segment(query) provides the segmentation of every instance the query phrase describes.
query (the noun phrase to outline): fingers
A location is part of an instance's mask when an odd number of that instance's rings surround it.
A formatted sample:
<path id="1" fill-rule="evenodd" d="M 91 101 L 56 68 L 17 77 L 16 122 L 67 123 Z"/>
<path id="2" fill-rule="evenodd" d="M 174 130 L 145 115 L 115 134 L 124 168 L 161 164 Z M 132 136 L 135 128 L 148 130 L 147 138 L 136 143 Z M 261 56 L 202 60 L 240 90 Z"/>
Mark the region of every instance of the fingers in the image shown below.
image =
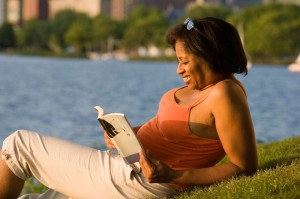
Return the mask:
<path id="1" fill-rule="evenodd" d="M 149 150 L 147 150 L 144 152 L 145 158 L 151 165 L 152 163 L 152 166 L 156 166 L 160 163 L 159 160 L 154 159 L 150 153 Z"/>
<path id="2" fill-rule="evenodd" d="M 163 162 L 156 159 L 152 157 L 148 150 L 144 151 L 140 150 L 140 165 L 145 178 L 146 178 L 148 182 L 153 183 L 163 183 L 172 182 L 172 180 L 177 176 L 178 178 L 179 173 L 175 171 L 168 166 Z"/>
<path id="3" fill-rule="evenodd" d="M 146 151 L 146 152 L 142 150 L 140 150 L 140 161 L 143 165 L 147 165 L 150 166 L 151 164 L 149 151 Z"/>
<path id="4" fill-rule="evenodd" d="M 142 169 L 142 171 L 144 175 L 148 182 L 156 182 L 157 180 L 157 168 L 159 167 L 154 163 L 158 161 L 154 159 L 153 159 L 150 154 L 149 151 L 142 151 L 141 149 L 140 154 L 140 165 Z"/>
<path id="5" fill-rule="evenodd" d="M 146 155 L 141 149 L 140 154 L 140 165 L 143 173 L 146 179 L 150 182 L 149 180 L 152 175 L 153 171 L 152 170 L 151 165 L 147 158 L 146 159 Z"/>

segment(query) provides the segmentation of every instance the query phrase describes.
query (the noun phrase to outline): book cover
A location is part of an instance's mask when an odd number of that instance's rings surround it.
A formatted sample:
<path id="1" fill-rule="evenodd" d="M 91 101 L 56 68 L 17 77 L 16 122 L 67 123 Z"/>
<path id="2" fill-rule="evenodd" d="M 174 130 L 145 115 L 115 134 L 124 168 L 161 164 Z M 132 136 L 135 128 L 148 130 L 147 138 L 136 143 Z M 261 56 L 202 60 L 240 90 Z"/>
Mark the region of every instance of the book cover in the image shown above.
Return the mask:
<path id="1" fill-rule="evenodd" d="M 127 164 L 132 164 L 139 161 L 140 157 L 139 155 L 139 151 L 142 147 L 139 142 L 134 131 L 133 130 L 129 122 L 126 117 L 123 113 L 115 113 L 105 114 L 104 110 L 99 106 L 97 106 L 93 107 L 97 110 L 98 114 L 98 118 L 97 118 L 103 128 L 111 139 L 120 154 L 124 159 Z"/>

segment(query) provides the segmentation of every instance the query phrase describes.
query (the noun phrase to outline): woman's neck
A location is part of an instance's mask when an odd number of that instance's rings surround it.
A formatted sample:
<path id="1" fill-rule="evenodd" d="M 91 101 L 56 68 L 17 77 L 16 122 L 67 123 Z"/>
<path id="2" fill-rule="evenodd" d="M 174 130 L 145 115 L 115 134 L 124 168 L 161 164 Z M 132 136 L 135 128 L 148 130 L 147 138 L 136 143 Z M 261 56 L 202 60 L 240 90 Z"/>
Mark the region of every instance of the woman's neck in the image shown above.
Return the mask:
<path id="1" fill-rule="evenodd" d="M 214 74 L 214 76 L 210 78 L 209 77 L 207 81 L 206 81 L 207 83 L 201 87 L 196 89 L 200 91 L 206 90 L 206 89 L 211 87 L 218 83 L 218 82 L 222 81 L 226 79 L 235 79 L 234 75 L 230 74 Z"/>

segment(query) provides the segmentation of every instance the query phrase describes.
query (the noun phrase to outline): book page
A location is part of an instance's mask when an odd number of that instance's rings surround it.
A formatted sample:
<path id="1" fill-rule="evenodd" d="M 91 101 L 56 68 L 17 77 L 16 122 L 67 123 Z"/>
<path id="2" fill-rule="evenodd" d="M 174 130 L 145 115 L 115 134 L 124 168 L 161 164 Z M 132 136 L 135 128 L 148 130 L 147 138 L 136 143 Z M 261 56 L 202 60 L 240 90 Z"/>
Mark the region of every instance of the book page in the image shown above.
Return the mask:
<path id="1" fill-rule="evenodd" d="M 114 144 L 118 150 L 121 156 L 130 164 L 139 161 L 139 151 L 141 147 L 140 143 L 139 142 L 136 137 L 135 133 L 132 129 L 124 114 L 115 113 L 113 114 L 108 114 L 101 117 L 99 121 L 105 130 L 108 135 L 112 140 Z"/>

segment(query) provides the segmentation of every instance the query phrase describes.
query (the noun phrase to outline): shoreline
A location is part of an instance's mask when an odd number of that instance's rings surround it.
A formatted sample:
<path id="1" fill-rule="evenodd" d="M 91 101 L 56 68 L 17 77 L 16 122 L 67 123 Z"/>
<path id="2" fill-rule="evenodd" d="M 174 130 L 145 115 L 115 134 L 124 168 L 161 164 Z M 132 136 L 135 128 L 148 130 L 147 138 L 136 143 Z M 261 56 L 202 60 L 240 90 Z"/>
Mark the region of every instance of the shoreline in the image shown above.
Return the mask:
<path id="1" fill-rule="evenodd" d="M 4 51 L 0 51 L 1 54 L 8 55 L 30 56 L 47 57 L 68 58 L 81 58 L 85 59 L 94 60 L 89 58 L 87 54 L 77 54 L 64 52 L 58 53 L 52 52 L 54 51 L 41 50 L 35 49 L 37 50 L 21 50 L 9 49 Z M 294 57 L 295 56 L 292 55 L 288 56 L 282 56 L 278 57 L 274 56 L 262 57 L 258 57 L 254 59 L 248 59 L 250 60 L 252 64 L 257 65 L 261 64 L 262 65 L 266 64 L 279 65 L 287 65 L 293 62 L 294 61 Z M 153 57 L 149 56 L 141 56 L 136 55 L 132 56 L 129 56 L 127 60 L 128 61 L 146 61 L 153 62 L 158 61 L 156 62 L 165 61 L 177 61 L 177 58 L 174 56 L 157 56 Z M 106 61 L 111 59 L 105 59 L 102 61 Z"/>

